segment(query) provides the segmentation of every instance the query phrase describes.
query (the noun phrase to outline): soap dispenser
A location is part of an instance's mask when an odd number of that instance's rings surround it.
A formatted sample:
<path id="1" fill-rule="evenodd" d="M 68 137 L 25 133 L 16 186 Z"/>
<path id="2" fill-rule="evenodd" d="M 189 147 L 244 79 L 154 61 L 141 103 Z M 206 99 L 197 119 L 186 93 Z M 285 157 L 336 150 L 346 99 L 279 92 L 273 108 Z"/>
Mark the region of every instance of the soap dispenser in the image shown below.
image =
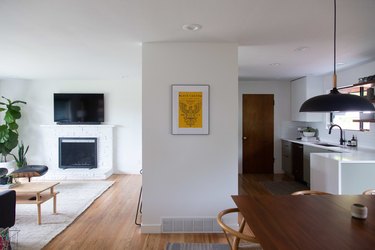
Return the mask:
<path id="1" fill-rule="evenodd" d="M 357 140 L 354 136 L 353 134 L 351 141 L 351 146 L 353 147 L 357 147 Z"/>

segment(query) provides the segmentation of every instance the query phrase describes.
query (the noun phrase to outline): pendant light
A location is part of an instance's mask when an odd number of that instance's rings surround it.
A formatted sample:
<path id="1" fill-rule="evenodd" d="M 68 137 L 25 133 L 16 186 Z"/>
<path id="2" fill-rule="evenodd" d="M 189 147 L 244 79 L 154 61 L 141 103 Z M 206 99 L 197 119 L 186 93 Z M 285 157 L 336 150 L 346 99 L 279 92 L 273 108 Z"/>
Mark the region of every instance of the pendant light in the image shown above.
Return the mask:
<path id="1" fill-rule="evenodd" d="M 364 111 L 375 111 L 374 105 L 365 98 L 360 96 L 348 94 L 342 94 L 338 91 L 337 86 L 336 63 L 336 0 L 334 0 L 334 60 L 333 83 L 333 88 L 330 93 L 313 97 L 305 101 L 300 108 L 300 112 L 329 112 Z"/>

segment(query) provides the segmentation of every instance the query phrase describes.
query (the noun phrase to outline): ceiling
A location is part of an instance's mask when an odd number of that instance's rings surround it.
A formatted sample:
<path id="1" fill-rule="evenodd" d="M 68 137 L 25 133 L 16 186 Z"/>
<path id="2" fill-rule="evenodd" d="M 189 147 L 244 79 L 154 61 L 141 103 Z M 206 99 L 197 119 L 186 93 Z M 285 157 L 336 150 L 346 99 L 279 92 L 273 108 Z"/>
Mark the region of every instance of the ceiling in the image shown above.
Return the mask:
<path id="1" fill-rule="evenodd" d="M 308 75 L 319 75 L 332 72 L 333 64 L 333 0 L 97 0 L 0 0 L 0 78 L 14 77 L 31 79 L 40 78 L 81 79 L 118 79 L 141 76 L 141 64 L 142 42 L 238 42 L 239 77 L 243 79 L 256 80 L 289 80 Z M 348 67 L 375 59 L 375 0 L 337 0 L 337 61 L 345 64 L 337 68 Z M 182 29 L 183 24 L 199 23 L 203 28 L 197 31 L 187 31 Z"/>

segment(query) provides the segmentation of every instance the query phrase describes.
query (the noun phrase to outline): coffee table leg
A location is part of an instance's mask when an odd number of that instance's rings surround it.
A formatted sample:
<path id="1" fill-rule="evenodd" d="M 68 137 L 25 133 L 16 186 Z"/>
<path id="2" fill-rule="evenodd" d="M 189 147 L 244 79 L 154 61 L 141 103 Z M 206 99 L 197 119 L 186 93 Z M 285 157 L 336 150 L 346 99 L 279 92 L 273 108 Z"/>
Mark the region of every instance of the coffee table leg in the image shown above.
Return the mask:
<path id="1" fill-rule="evenodd" d="M 54 195 L 53 198 L 53 213 L 56 214 L 57 213 L 56 208 L 56 195 Z"/>
<path id="2" fill-rule="evenodd" d="M 38 225 L 42 224 L 41 223 L 41 204 L 37 204 L 38 216 L 37 215 Z"/>
<path id="3" fill-rule="evenodd" d="M 55 214 L 57 213 L 56 208 L 56 194 L 54 192 L 54 187 L 51 187 L 50 190 L 50 194 L 53 195 L 53 213 Z"/>

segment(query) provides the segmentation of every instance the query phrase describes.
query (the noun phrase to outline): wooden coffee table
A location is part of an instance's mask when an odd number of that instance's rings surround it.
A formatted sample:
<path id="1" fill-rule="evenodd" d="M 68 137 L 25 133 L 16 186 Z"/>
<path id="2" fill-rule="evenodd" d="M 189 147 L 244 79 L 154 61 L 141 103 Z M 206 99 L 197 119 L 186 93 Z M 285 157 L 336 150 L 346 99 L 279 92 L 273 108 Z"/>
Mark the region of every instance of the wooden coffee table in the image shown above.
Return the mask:
<path id="1" fill-rule="evenodd" d="M 28 183 L 23 183 L 11 188 L 16 191 L 16 204 L 37 204 L 37 221 L 40 226 L 41 223 L 41 204 L 47 201 L 53 197 L 53 213 L 56 214 L 56 196 L 59 192 L 54 192 L 54 187 L 60 183 L 58 182 L 32 182 Z"/>

